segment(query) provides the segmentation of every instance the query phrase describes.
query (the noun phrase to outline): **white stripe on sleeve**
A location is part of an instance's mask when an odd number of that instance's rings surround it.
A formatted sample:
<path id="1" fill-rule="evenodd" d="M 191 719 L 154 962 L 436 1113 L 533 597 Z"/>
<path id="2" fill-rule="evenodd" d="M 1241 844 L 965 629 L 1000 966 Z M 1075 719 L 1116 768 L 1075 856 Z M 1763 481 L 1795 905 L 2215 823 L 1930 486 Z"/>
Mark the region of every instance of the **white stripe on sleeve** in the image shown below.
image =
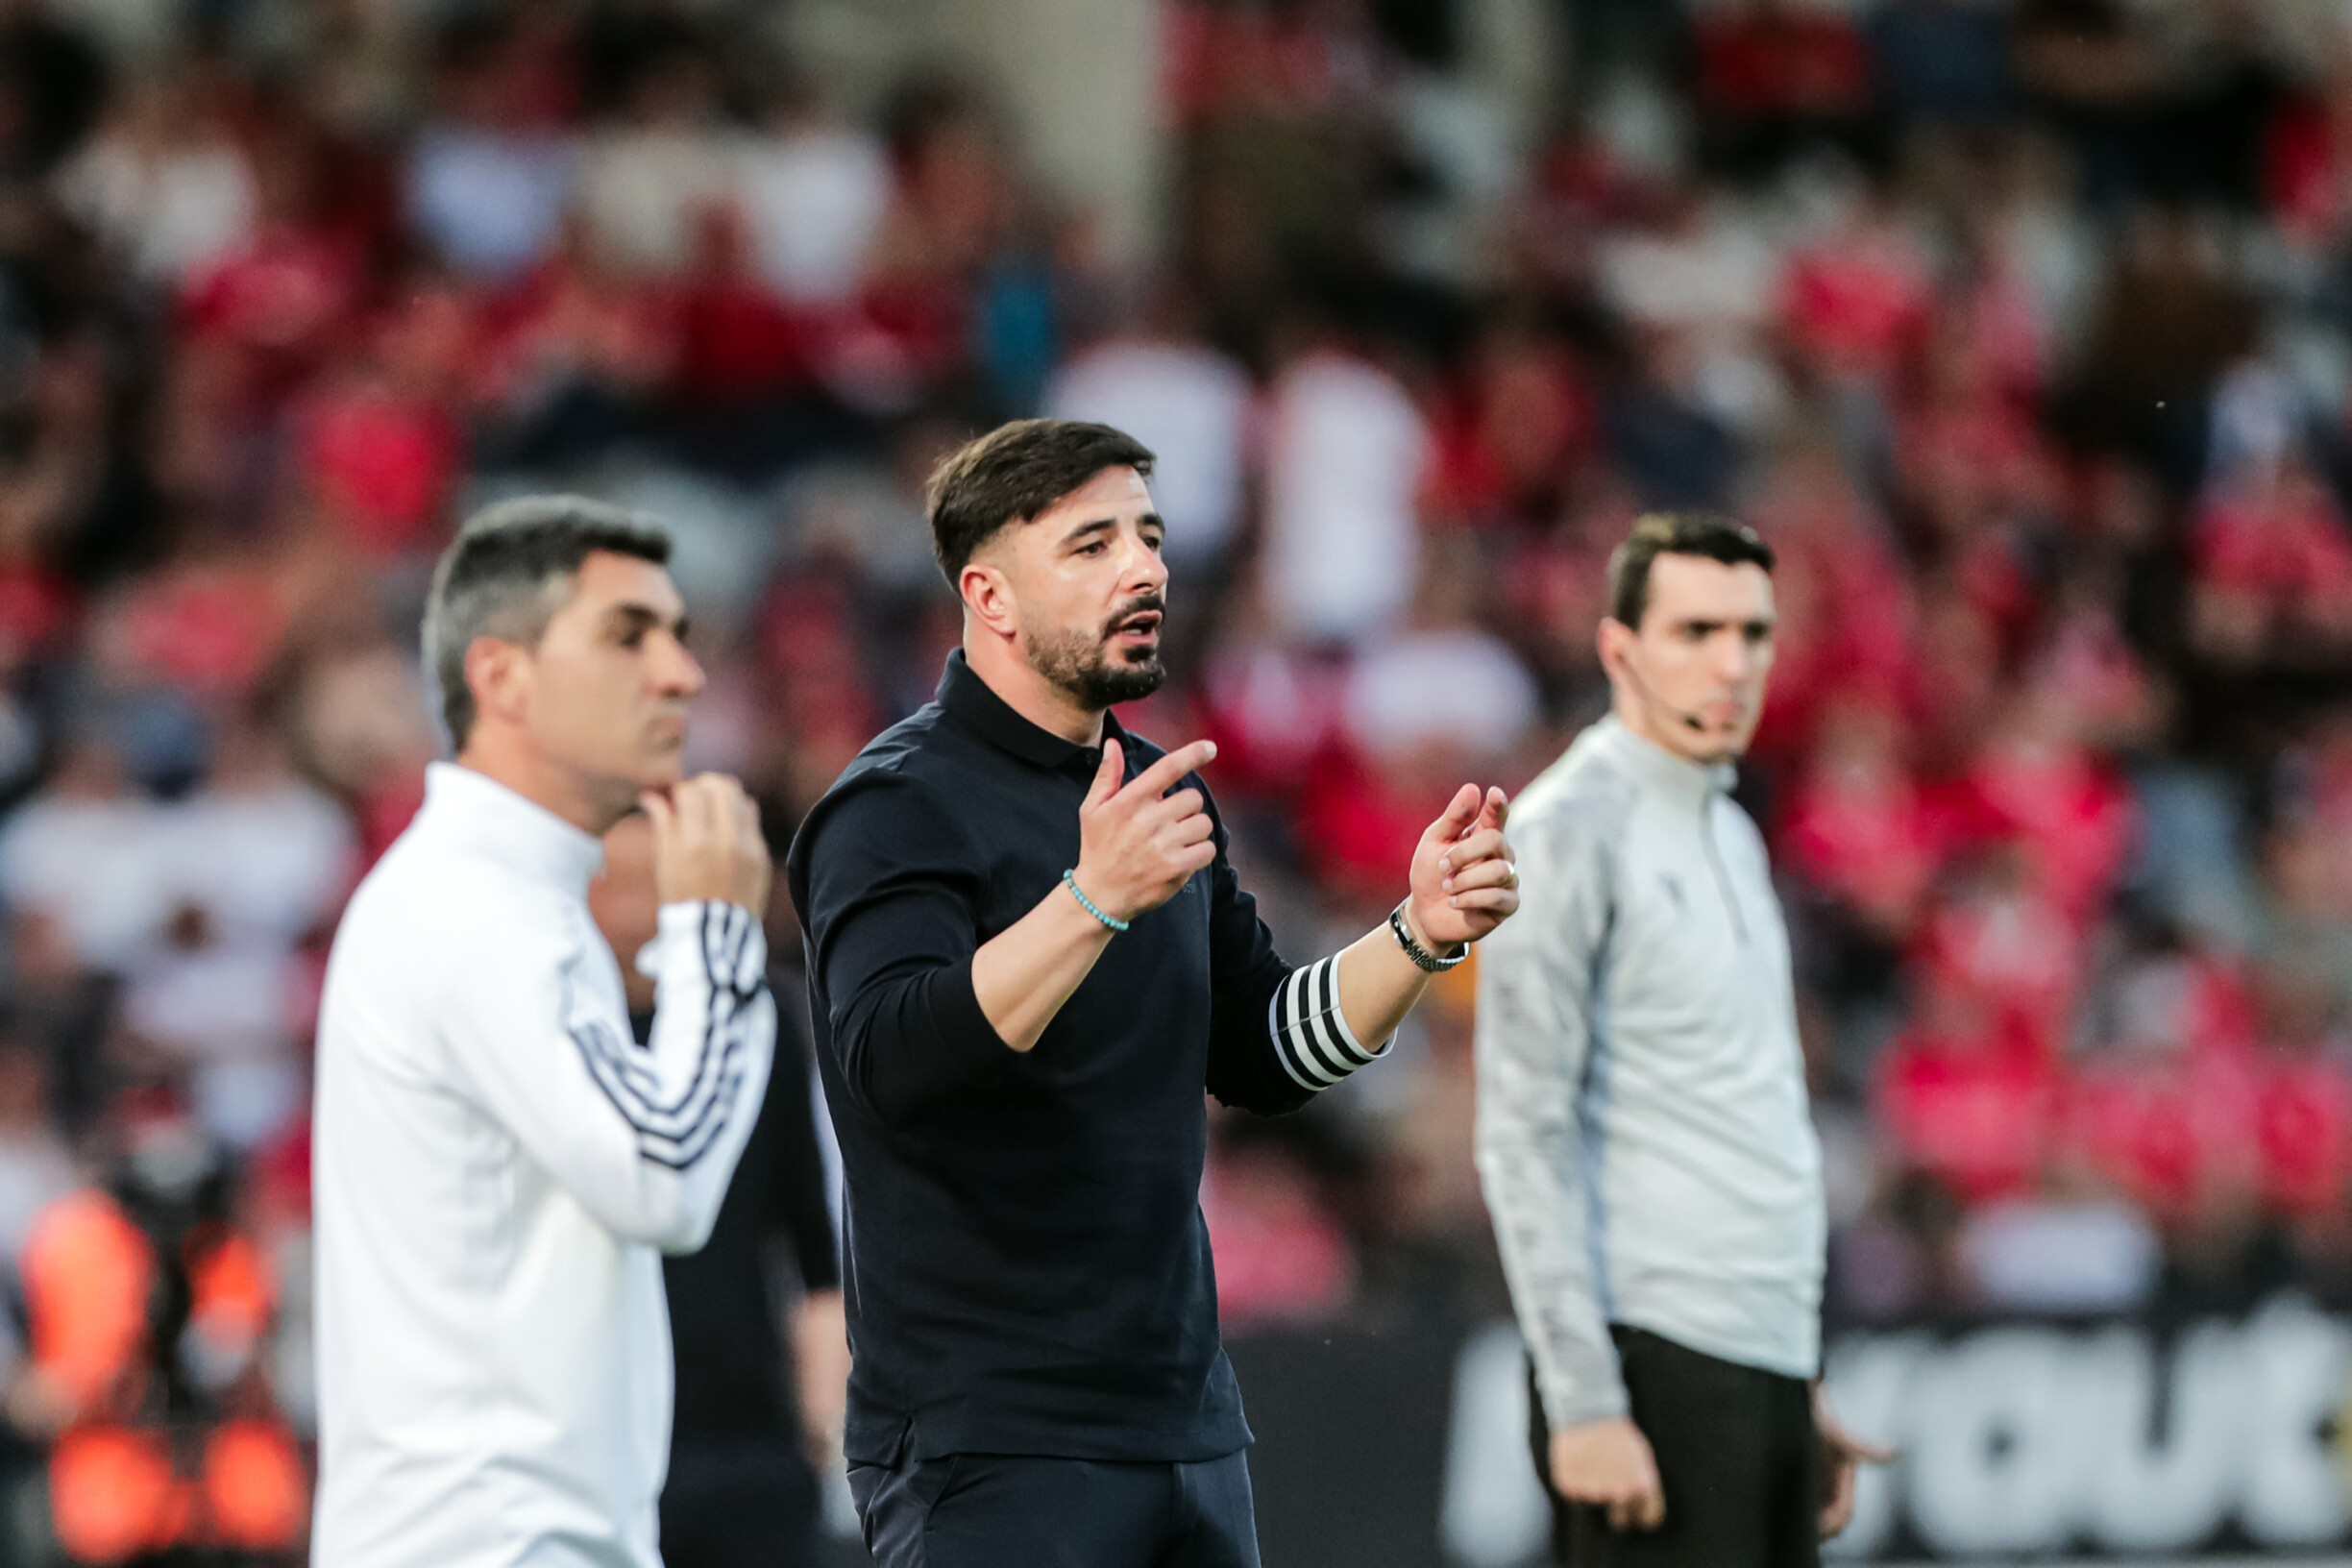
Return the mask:
<path id="1" fill-rule="evenodd" d="M 1312 1093 L 1335 1085 L 1386 1051 L 1385 1041 L 1379 1049 L 1366 1049 L 1351 1032 L 1339 1000 L 1337 973 L 1338 955 L 1294 970 L 1278 988 L 1269 1005 L 1269 1032 L 1283 1068 L 1299 1086 Z"/>

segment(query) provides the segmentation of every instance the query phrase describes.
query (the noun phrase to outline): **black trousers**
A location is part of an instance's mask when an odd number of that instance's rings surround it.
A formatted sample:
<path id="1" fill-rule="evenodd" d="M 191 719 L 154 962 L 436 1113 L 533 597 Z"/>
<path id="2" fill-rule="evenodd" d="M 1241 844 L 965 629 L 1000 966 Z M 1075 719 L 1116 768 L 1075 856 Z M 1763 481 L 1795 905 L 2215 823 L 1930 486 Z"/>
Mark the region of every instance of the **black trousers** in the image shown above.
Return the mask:
<path id="1" fill-rule="evenodd" d="M 1819 1568 L 1818 1518 L 1825 1484 L 1807 1383 L 1709 1357 L 1645 1331 L 1617 1326 L 1612 1329 L 1630 1405 L 1630 1416 L 1654 1450 L 1663 1488 L 1666 1522 L 1654 1532 L 1613 1531 L 1601 1507 L 1570 1504 L 1551 1488 L 1548 1432 L 1531 1370 L 1531 1444 L 1554 1509 L 1553 1558 L 1564 1568 Z"/>
<path id="2" fill-rule="evenodd" d="M 738 1442 L 683 1442 L 674 1447 L 660 1505 L 660 1549 L 666 1568 L 817 1568 L 821 1500 L 818 1479 L 806 1457 L 790 1442 L 750 1440 Z"/>
<path id="3" fill-rule="evenodd" d="M 877 1568 L 1260 1568 L 1251 1489 L 1244 1452 L 1221 1458 L 1198 1463 L 1097 1461 L 1055 1458 L 966 1454 L 885 1466 L 852 1464 L 847 1477 Z"/>

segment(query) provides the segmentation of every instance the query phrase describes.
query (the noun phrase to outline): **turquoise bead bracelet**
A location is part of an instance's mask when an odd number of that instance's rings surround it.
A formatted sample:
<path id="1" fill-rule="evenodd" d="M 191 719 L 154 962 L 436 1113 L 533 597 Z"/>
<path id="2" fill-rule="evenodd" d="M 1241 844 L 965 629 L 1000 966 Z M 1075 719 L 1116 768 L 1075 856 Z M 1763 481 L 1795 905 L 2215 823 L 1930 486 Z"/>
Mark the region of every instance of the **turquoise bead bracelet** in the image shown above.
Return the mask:
<path id="1" fill-rule="evenodd" d="M 1131 921 L 1113 917 L 1093 903 L 1075 882 L 1074 869 L 1065 870 L 1063 881 L 1085 910 L 1104 925 L 1115 932 L 1126 932 L 1130 927 Z"/>

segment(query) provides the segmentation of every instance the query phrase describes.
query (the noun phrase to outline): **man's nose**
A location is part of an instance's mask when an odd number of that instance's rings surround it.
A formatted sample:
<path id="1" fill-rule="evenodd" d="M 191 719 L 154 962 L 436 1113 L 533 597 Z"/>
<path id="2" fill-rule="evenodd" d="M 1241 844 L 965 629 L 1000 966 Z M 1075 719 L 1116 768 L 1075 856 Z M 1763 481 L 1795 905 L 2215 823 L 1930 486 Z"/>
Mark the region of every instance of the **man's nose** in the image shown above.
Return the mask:
<path id="1" fill-rule="evenodd" d="M 1121 587 L 1129 593 L 1156 593 L 1164 588 L 1169 576 L 1166 564 L 1161 555 L 1139 536 L 1130 540 L 1126 560 L 1122 564 Z"/>
<path id="2" fill-rule="evenodd" d="M 705 685 L 707 677 L 700 664 L 683 643 L 674 638 L 663 638 L 665 651 L 657 663 L 656 679 L 662 692 L 690 698 L 698 695 Z"/>

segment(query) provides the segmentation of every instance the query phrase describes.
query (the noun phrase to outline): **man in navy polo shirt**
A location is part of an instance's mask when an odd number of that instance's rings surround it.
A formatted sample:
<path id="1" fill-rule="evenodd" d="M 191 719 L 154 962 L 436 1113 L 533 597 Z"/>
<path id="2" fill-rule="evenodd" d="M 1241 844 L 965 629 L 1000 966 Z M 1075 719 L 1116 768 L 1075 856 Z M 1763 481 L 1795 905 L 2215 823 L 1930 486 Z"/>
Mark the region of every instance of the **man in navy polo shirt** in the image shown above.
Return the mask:
<path id="1" fill-rule="evenodd" d="M 1466 784 L 1414 849 L 1407 895 L 1387 921 L 1338 954 L 1298 968 L 1282 960 L 1228 861 L 1226 831 L 1196 771 L 1214 755 L 1205 741 L 1166 752 L 1121 727 L 1109 709 L 1157 688 L 1166 577 L 1143 446 L 1103 425 L 1038 420 L 1009 424 L 950 455 L 932 478 L 928 507 L 938 559 L 964 602 L 964 636 L 932 703 L 872 742 L 809 815 L 788 859 L 790 889 L 806 929 L 815 1035 L 848 1186 L 845 1286 L 853 1358 L 846 1450 L 868 1541 L 884 1568 L 1207 1568 L 1258 1563 L 1239 1395 L 1218 1339 L 1211 1248 L 1196 1200 L 1208 1138 L 1203 1091 L 1260 1114 L 1292 1110 L 1377 1057 L 1429 981 L 1518 905 L 1502 793 Z"/>

